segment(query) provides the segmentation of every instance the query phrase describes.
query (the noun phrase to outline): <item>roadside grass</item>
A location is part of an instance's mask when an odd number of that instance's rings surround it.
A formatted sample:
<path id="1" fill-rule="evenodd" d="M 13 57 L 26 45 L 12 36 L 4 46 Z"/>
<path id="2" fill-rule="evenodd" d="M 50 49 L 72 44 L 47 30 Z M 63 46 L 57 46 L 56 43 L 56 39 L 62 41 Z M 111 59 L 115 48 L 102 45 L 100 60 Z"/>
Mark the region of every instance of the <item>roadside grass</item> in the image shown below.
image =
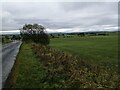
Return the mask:
<path id="1" fill-rule="evenodd" d="M 33 52 L 30 46 L 30 44 L 23 43 L 20 49 L 20 51 L 18 55 L 14 66 L 9 79 L 6 84 L 5 87 L 10 88 L 33 88 L 42 87 L 43 83 L 42 80 L 43 82 L 43 80 L 46 76 L 42 63 L 40 63 L 40 59 L 36 57 L 36 56 Z"/>
<path id="2" fill-rule="evenodd" d="M 88 62 L 92 63 L 96 63 L 100 65 L 102 64 L 102 65 L 104 64 L 105 66 L 109 66 L 109 67 L 117 69 L 115 67 L 117 66 L 118 62 L 118 38 L 117 34 L 111 34 L 108 36 L 89 36 L 81 37 L 75 36 L 72 38 L 57 38 L 51 39 L 51 41 L 50 46 L 53 47 L 60 49 L 64 51 L 66 51 L 78 56 L 79 56 L 79 58 Z"/>

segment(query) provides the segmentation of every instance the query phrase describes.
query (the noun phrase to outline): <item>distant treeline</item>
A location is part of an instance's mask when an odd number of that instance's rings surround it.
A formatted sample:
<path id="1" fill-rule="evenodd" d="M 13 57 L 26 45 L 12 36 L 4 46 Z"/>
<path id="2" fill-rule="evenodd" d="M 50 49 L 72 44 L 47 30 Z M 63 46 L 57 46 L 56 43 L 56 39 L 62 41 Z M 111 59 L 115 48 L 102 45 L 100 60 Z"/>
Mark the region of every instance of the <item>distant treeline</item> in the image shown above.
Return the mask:
<path id="1" fill-rule="evenodd" d="M 65 37 L 63 38 L 67 37 L 71 37 L 75 36 L 75 35 L 80 37 L 87 36 L 108 36 L 110 34 L 106 32 L 82 32 L 80 33 L 53 33 L 49 34 L 51 38 L 54 38 Z"/>
<path id="2" fill-rule="evenodd" d="M 20 40 L 21 39 L 20 35 L 2 35 L 1 38 L 2 43 L 6 43 L 11 42 L 14 40 Z"/>

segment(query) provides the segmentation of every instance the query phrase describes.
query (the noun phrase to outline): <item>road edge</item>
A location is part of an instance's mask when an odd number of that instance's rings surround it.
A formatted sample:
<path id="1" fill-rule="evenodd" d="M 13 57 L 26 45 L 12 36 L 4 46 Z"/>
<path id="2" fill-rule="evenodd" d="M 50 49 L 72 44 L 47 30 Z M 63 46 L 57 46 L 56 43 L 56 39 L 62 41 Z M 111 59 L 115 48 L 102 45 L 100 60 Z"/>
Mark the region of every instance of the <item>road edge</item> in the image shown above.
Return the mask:
<path id="1" fill-rule="evenodd" d="M 13 70 L 15 66 L 16 60 L 17 57 L 20 51 L 22 45 L 22 41 L 20 41 L 20 45 L 18 46 L 18 50 L 15 52 L 18 53 L 14 56 L 13 60 L 14 58 L 14 63 L 7 78 L 5 81 L 4 86 L 2 83 L 2 90 L 6 88 L 7 83 L 9 80 L 11 76 Z"/>

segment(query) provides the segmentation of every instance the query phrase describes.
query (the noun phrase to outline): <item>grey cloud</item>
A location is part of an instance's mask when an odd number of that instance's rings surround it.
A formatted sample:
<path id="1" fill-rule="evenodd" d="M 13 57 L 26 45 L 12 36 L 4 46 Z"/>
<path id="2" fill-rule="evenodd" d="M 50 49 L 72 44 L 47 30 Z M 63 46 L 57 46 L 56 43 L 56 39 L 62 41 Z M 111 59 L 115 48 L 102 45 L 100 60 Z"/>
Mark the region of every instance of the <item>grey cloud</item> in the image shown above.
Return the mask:
<path id="1" fill-rule="evenodd" d="M 117 21 L 118 17 L 117 16 L 118 8 L 117 3 L 111 2 L 105 2 L 107 3 L 101 2 L 70 2 L 64 3 L 66 2 L 60 3 L 62 2 L 52 3 L 39 3 L 41 2 L 35 3 L 30 3 L 32 2 L 27 3 L 21 2 L 23 3 L 18 3 L 12 2 L 14 3 L 5 2 L 7 3 L 3 3 L 3 16 L 2 20 L 3 24 L 3 29 L 15 29 L 23 27 L 21 26 L 27 23 L 38 23 L 43 25 L 47 28 L 51 28 L 57 29 L 66 28 L 85 27 L 87 27 L 97 25 L 117 25 Z"/>
<path id="2" fill-rule="evenodd" d="M 91 9 L 96 10 L 94 11 L 98 12 L 98 10 L 102 10 L 106 11 L 107 9 L 107 12 L 116 12 L 118 8 L 118 3 L 116 2 L 69 2 L 71 3 L 65 2 L 66 3 L 61 3 L 61 7 L 66 11 L 72 11 L 84 9 L 83 10 L 89 9 L 87 10 L 88 12 L 90 8 Z M 108 11 L 109 10 L 111 11 Z"/>

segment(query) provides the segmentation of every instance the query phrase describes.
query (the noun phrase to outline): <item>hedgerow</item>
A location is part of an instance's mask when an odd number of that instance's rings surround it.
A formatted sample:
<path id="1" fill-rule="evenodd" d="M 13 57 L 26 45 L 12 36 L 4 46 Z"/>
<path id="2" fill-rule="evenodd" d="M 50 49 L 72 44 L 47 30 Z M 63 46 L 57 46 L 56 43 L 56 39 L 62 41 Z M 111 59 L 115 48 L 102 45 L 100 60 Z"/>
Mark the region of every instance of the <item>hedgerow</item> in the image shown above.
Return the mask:
<path id="1" fill-rule="evenodd" d="M 119 82 L 120 78 L 117 72 L 111 71 L 111 69 L 104 66 L 97 66 L 99 65 L 89 63 L 84 61 L 79 58 L 78 57 L 66 52 L 62 51 L 58 49 L 52 48 L 51 47 L 38 44 L 33 44 L 32 47 L 34 51 L 35 55 L 36 53 L 38 57 L 39 57 L 41 61 L 44 65 L 45 70 L 47 71 L 46 76 L 46 78 L 44 78 L 43 82 L 45 85 L 45 87 L 52 88 L 52 87 L 59 88 L 120 88 L 120 86 Z"/>

